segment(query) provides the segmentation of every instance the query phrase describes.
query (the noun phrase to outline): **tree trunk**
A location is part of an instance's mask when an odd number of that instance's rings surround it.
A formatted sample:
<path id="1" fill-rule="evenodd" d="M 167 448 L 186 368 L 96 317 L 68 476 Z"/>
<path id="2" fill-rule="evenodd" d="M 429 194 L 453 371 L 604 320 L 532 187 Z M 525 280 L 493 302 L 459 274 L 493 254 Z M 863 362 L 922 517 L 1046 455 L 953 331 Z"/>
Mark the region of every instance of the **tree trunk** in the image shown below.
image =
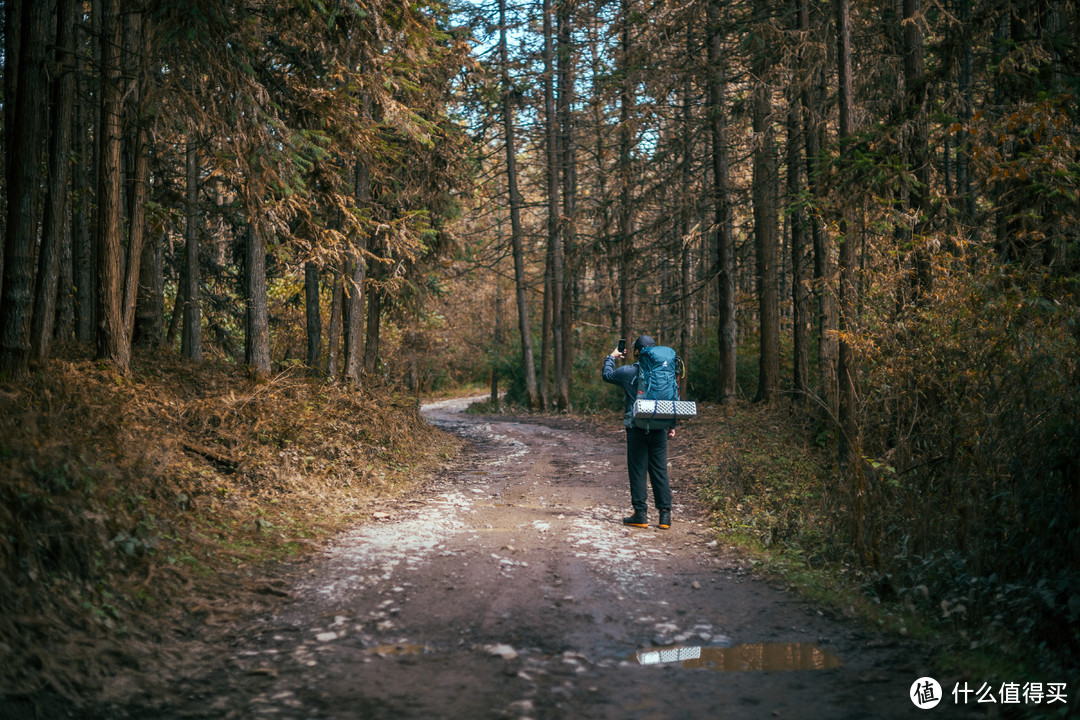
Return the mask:
<path id="1" fill-rule="evenodd" d="M 629 0 L 621 0 L 619 61 L 622 78 L 620 84 L 619 123 L 618 127 L 619 147 L 618 175 L 619 179 L 619 245 L 620 335 L 630 342 L 633 329 L 633 305 L 634 285 L 632 277 L 633 253 L 633 210 L 632 185 L 635 181 L 631 164 L 632 127 L 631 120 L 634 92 L 631 63 L 630 8 Z"/>
<path id="2" fill-rule="evenodd" d="M 181 342 L 181 354 L 196 361 L 202 361 L 201 313 L 200 296 L 199 247 L 197 227 L 198 191 L 198 164 L 194 144 L 189 141 L 186 151 L 186 216 L 185 227 L 186 249 L 185 287 L 183 311 L 183 322 Z"/>
<path id="3" fill-rule="evenodd" d="M 735 291 L 735 252 L 733 218 L 728 176 L 729 168 L 725 114 L 726 73 L 721 22 L 722 0 L 711 0 L 707 6 L 708 22 L 707 50 L 708 62 L 708 112 L 711 132 L 714 187 L 716 250 L 718 293 L 718 341 L 719 349 L 717 394 L 719 402 L 728 402 L 736 396 L 737 337 Z"/>
<path id="4" fill-rule="evenodd" d="M 521 198 L 518 192 L 514 126 L 514 114 L 508 68 L 506 13 L 506 0 L 499 0 L 500 28 L 499 50 L 502 69 L 502 116 L 507 164 L 506 168 L 510 201 L 511 231 L 515 271 L 516 294 L 525 378 L 526 400 L 531 409 L 539 406 L 527 300 L 527 281 L 525 275 L 523 241 L 523 232 L 520 215 Z"/>
<path id="5" fill-rule="evenodd" d="M 99 139 L 97 231 L 98 259 L 98 324 L 96 338 L 96 354 L 99 359 L 108 359 L 121 372 L 127 372 L 130 360 L 130 348 L 124 348 L 123 281 L 121 182 L 121 151 L 122 133 L 121 122 L 120 51 L 122 39 L 122 21 L 118 0 L 103 0 L 102 5 L 102 44 L 100 96 L 99 103 L 102 125 Z"/>
<path id="6" fill-rule="evenodd" d="M 838 452 L 841 475 L 847 482 L 847 492 L 852 501 L 851 511 L 852 533 L 856 548 L 868 560 L 866 525 L 868 513 L 867 487 L 861 465 L 860 433 L 857 418 L 858 386 L 854 348 L 848 338 L 857 331 L 857 284 L 856 245 L 852 224 L 846 210 L 840 220 L 839 297 L 839 328 L 840 335 L 838 365 L 840 438 Z M 838 139 L 842 157 L 853 132 L 853 104 L 850 31 L 850 0 L 837 0 L 838 85 L 839 119 Z"/>
<path id="7" fill-rule="evenodd" d="M 559 126 L 560 119 L 555 99 L 555 76 L 556 72 L 551 0 L 543 0 L 543 30 L 545 151 L 547 163 L 547 250 L 545 254 L 544 303 L 541 338 L 540 396 L 542 405 L 545 409 L 550 407 L 551 400 L 548 384 L 549 374 L 552 368 L 549 357 L 553 360 L 556 388 L 561 369 L 561 290 L 557 279 L 558 270 L 561 266 L 563 221 L 560 217 L 560 166 L 561 160 Z"/>
<path id="8" fill-rule="evenodd" d="M 378 368 L 380 349 L 380 341 L 382 306 L 384 298 L 383 291 L 377 287 L 373 287 L 368 290 L 367 297 L 366 338 L 365 337 L 363 368 L 368 375 L 374 375 Z"/>
<path id="9" fill-rule="evenodd" d="M 809 291 L 805 272 L 806 248 L 806 224 L 801 197 L 803 190 L 802 176 L 803 112 L 797 92 L 788 92 L 787 139 L 787 202 L 790 209 L 793 319 L 793 387 L 795 400 L 802 401 L 809 389 Z M 798 77 L 805 77 L 804 53 L 800 47 L 796 59 L 796 73 Z M 798 16 L 803 0 L 797 0 L 795 27 L 798 31 L 801 24 Z"/>
<path id="10" fill-rule="evenodd" d="M 906 122 L 911 129 L 906 142 L 907 165 L 914 181 L 911 186 L 909 212 L 913 220 L 912 229 L 915 271 L 913 281 L 913 291 L 915 299 L 930 291 L 932 286 L 932 273 L 929 249 L 922 237 L 928 209 L 930 170 L 928 142 L 927 91 L 927 82 L 923 49 L 922 16 L 922 0 L 903 0 L 904 114 Z"/>
<path id="11" fill-rule="evenodd" d="M 25 0 L 9 10 L 7 17 L 18 32 L 8 39 L 8 53 L 15 44 L 14 62 L 16 78 L 7 78 L 9 68 L 5 68 L 6 90 L 15 86 L 14 105 L 10 110 L 5 102 L 6 119 L 11 122 L 7 134 L 7 216 L 0 290 L 0 377 L 21 378 L 28 374 L 38 222 L 41 146 L 43 141 L 46 112 L 45 101 L 48 96 L 47 45 L 50 33 L 51 3 L 43 0 Z"/>
<path id="12" fill-rule="evenodd" d="M 266 278 L 266 243 L 253 224 L 249 224 L 245 232 L 245 285 L 246 289 L 245 338 L 245 362 L 251 369 L 257 381 L 262 381 L 269 377 L 271 369 L 267 283 Z"/>
<path id="13" fill-rule="evenodd" d="M 59 280 L 59 267 L 61 248 L 68 229 L 68 189 L 75 75 L 74 70 L 74 44 L 75 0 L 58 0 L 57 13 L 55 58 L 53 64 L 56 69 L 51 89 L 51 110 L 48 158 L 49 173 L 43 223 L 40 257 L 35 286 L 34 308 L 31 329 L 31 348 L 34 359 L 41 361 L 47 359 L 49 344 L 52 339 Z"/>
<path id="14" fill-rule="evenodd" d="M 752 106 L 754 140 L 752 194 L 758 288 L 760 337 L 759 380 L 755 401 L 772 401 L 779 390 L 779 343 L 778 228 L 773 188 L 776 178 L 776 164 L 772 124 L 771 90 L 766 78 L 772 67 L 771 52 L 765 39 L 770 9 L 767 0 L 754 0 L 754 31 L 752 43 L 754 84 Z"/>
<path id="15" fill-rule="evenodd" d="M 559 75 L 557 103 L 560 120 L 560 167 L 562 174 L 562 209 L 563 221 L 559 244 L 556 249 L 553 282 L 557 306 L 553 304 L 553 321 L 556 359 L 555 370 L 555 402 L 560 410 L 570 410 L 573 360 L 573 305 L 571 301 L 574 282 L 573 263 L 573 247 L 575 228 L 576 177 L 575 173 L 576 159 L 571 108 L 574 99 L 573 46 L 571 40 L 573 0 L 565 0 L 558 5 L 557 16 L 558 45 L 557 54 L 557 68 Z"/>
<path id="16" fill-rule="evenodd" d="M 814 286 L 817 292 L 818 366 L 821 398 L 826 414 L 835 419 L 838 409 L 836 315 L 836 294 L 834 286 L 835 267 L 832 255 L 832 245 L 820 219 L 814 216 L 810 226 L 814 257 Z M 803 115 L 806 145 L 806 164 L 808 181 L 813 197 L 819 199 L 824 198 L 825 191 L 818 173 L 818 163 L 821 156 L 825 131 L 824 106 L 826 90 L 821 58 L 816 58 L 813 81 L 804 87 L 802 94 Z M 799 0 L 799 32 L 805 37 L 811 37 L 811 28 L 808 0 Z M 822 27 L 828 24 L 819 16 Z"/>
<path id="17" fill-rule="evenodd" d="M 148 93 L 144 74 L 138 63 L 148 61 L 150 46 L 149 16 L 139 11 L 127 14 L 127 29 L 124 46 L 131 58 L 130 64 L 133 71 L 132 89 L 128 94 L 131 107 L 131 143 L 132 167 L 131 188 L 129 192 L 128 240 L 124 274 L 123 305 L 123 334 L 120 340 L 121 353 L 126 368 L 130 360 L 143 251 L 145 242 L 147 201 L 149 184 L 149 140 L 142 105 Z"/>
<path id="18" fill-rule="evenodd" d="M 88 59 L 79 58 L 80 72 L 76 72 L 76 91 L 77 101 L 75 107 L 73 150 L 78 164 L 73 177 L 73 203 L 71 223 L 72 234 L 73 275 L 75 314 L 75 336 L 78 341 L 87 345 L 93 342 L 96 324 L 96 277 L 97 255 L 95 235 L 91 231 L 91 218 L 93 213 L 91 181 L 96 171 L 96 164 L 93 160 L 94 151 L 90 139 L 91 112 L 89 106 L 90 91 L 85 79 L 91 76 Z M 77 46 L 82 52 L 86 43 L 82 24 L 76 24 Z"/>
<path id="19" fill-rule="evenodd" d="M 347 256 L 347 278 L 345 282 L 346 306 L 344 313 L 346 317 L 345 338 L 344 374 L 347 381 L 359 386 L 364 366 L 365 349 L 364 344 L 364 308 L 366 292 L 366 259 L 365 254 L 367 237 L 363 229 L 357 239 L 358 247 Z M 370 205 L 372 191 L 370 170 L 364 163 L 357 162 L 354 169 L 354 196 L 359 207 L 366 208 Z M 363 100 L 365 117 L 369 112 L 370 100 L 366 95 Z"/>
<path id="20" fill-rule="evenodd" d="M 333 380 L 337 377 L 339 358 L 339 349 L 342 332 L 343 290 L 342 274 L 335 268 L 332 273 L 332 298 L 326 372 L 327 376 Z"/>
<path id="21" fill-rule="evenodd" d="M 322 330 L 320 296 L 320 275 L 318 266 L 313 262 L 308 261 L 305 265 L 305 297 L 307 348 L 307 365 L 312 374 L 317 374 L 320 366 L 321 352 L 321 336 Z"/>
<path id="22" fill-rule="evenodd" d="M 690 363 L 692 333 L 691 290 L 692 286 L 691 267 L 691 256 L 692 246 L 690 233 L 694 208 L 691 167 L 693 162 L 692 111 L 692 77 L 690 72 L 684 71 L 681 108 L 680 143 L 682 152 L 680 174 L 681 201 L 678 240 L 680 264 L 679 341 L 679 354 L 686 365 Z M 693 28 L 689 24 L 686 29 L 685 47 L 687 58 L 692 57 L 695 49 Z"/>

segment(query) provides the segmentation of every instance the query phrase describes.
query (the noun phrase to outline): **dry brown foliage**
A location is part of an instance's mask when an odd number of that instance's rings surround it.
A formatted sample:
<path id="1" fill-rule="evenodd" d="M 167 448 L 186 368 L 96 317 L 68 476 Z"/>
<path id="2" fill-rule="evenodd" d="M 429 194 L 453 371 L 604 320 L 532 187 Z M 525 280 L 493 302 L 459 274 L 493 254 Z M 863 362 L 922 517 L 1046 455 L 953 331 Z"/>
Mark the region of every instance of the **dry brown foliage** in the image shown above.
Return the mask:
<path id="1" fill-rule="evenodd" d="M 268 564 L 312 546 L 336 530 L 365 518 L 405 489 L 414 488 L 459 449 L 459 442 L 422 421 L 414 398 L 381 389 L 359 390 L 317 382 L 290 371 L 258 385 L 240 368 L 207 363 L 194 365 L 171 354 L 137 354 L 133 373 L 127 378 L 71 349 L 23 383 L 0 386 L 0 697 L 45 692 L 73 701 L 101 693 L 123 667 L 142 663 L 161 639 L 181 635 L 194 624 L 225 623 L 239 612 L 266 605 L 283 592 L 264 574 Z"/>

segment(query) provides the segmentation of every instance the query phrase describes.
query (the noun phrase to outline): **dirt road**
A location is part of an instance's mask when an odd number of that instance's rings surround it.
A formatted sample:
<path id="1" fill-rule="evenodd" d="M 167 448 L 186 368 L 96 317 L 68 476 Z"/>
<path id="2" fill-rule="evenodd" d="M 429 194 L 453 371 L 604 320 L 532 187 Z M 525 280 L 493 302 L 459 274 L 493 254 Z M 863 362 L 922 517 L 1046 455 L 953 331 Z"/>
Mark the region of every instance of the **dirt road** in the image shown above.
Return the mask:
<path id="1" fill-rule="evenodd" d="M 418 499 L 390 506 L 293 571 L 292 598 L 278 615 L 252 620 L 221 659 L 174 687 L 173 697 L 152 709 L 159 718 L 417 718 L 905 718 L 922 716 L 907 695 L 914 680 L 931 673 L 916 645 L 880 638 L 853 620 L 828 617 L 794 595 L 758 579 L 710 535 L 680 474 L 678 438 L 670 446 L 675 504 L 673 529 L 639 529 L 623 527 L 621 517 L 629 511 L 621 429 L 597 431 L 573 420 L 514 420 L 465 416 L 448 404 L 424 408 L 431 422 L 473 439 L 476 448 Z M 957 718 L 957 708 L 944 701 L 931 715 Z"/>

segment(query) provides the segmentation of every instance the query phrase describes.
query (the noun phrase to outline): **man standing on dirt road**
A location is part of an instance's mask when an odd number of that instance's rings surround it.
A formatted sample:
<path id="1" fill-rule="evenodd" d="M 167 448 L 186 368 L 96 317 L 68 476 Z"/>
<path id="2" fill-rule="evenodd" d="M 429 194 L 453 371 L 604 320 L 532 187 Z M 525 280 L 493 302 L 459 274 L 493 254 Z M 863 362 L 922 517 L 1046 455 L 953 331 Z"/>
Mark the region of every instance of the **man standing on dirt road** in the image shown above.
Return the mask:
<path id="1" fill-rule="evenodd" d="M 637 363 L 616 368 L 614 360 L 626 358 L 627 351 L 616 348 L 606 357 L 602 372 L 603 381 L 621 386 L 624 391 L 625 408 L 624 423 L 626 430 L 626 453 L 633 515 L 622 519 L 624 524 L 636 527 L 648 527 L 646 472 L 652 489 L 655 506 L 659 512 L 658 528 L 670 529 L 671 517 L 671 493 L 667 469 L 667 440 L 675 436 L 675 429 L 650 431 L 634 426 L 632 413 L 637 390 L 636 382 L 638 371 Z M 641 335 L 633 343 L 635 361 L 643 348 L 654 346 L 656 341 L 646 335 Z"/>

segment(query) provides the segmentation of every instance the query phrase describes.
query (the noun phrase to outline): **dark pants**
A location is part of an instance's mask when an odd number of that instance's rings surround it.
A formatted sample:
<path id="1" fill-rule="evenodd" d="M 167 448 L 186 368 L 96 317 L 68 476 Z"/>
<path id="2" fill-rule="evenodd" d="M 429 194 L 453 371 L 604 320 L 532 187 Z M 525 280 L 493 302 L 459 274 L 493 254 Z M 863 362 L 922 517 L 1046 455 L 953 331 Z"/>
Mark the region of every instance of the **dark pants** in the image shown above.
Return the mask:
<path id="1" fill-rule="evenodd" d="M 635 514 L 647 515 L 647 497 L 646 472 L 651 485 L 655 505 L 658 510 L 671 510 L 671 494 L 667 470 L 667 430 L 657 429 L 647 431 L 633 427 L 627 429 L 627 460 L 632 506 Z"/>

